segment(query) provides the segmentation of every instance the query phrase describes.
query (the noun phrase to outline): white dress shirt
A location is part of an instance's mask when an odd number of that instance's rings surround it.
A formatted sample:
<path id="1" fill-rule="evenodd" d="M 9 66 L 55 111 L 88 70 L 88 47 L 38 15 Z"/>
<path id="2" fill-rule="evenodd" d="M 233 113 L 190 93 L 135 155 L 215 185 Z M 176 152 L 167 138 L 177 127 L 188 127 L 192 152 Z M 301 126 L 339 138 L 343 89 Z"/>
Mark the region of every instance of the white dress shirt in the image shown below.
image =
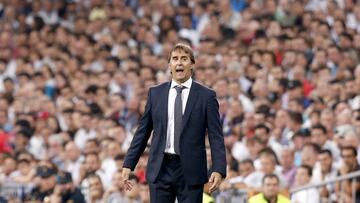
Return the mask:
<path id="1" fill-rule="evenodd" d="M 168 99 L 168 113 L 167 134 L 167 138 L 166 142 L 165 151 L 167 153 L 175 154 L 174 143 L 174 111 L 175 99 L 177 95 L 177 91 L 174 87 L 178 85 L 185 87 L 182 91 L 182 110 L 183 114 L 184 114 L 190 90 L 192 84 L 192 80 L 191 78 L 179 85 L 176 81 L 172 80 L 171 85 L 169 92 Z"/>

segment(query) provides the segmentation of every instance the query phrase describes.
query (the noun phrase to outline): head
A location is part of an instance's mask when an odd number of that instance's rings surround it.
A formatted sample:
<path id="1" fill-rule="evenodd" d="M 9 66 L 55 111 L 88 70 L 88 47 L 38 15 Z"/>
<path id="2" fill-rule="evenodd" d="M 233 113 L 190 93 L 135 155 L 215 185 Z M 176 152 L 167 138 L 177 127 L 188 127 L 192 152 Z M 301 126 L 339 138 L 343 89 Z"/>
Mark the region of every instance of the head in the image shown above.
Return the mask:
<path id="1" fill-rule="evenodd" d="M 93 173 L 94 173 L 98 170 L 99 170 L 101 165 L 100 160 L 98 154 L 94 153 L 90 153 L 86 155 L 85 160 L 85 169 L 88 174 Z"/>
<path id="2" fill-rule="evenodd" d="M 301 113 L 297 112 L 288 111 L 288 114 L 289 118 L 287 123 L 287 127 L 291 130 L 295 132 L 296 131 L 300 129 L 303 122 L 303 118 Z"/>
<path id="3" fill-rule="evenodd" d="M 74 189 L 74 185 L 72 179 L 71 173 L 63 171 L 61 171 L 57 174 L 56 179 L 56 183 L 61 189 L 62 194 L 65 195 L 72 191 Z"/>
<path id="4" fill-rule="evenodd" d="M 132 190 L 128 191 L 125 191 L 125 196 L 126 196 L 130 199 L 135 199 L 139 198 L 139 191 L 140 193 L 139 188 L 140 190 L 139 185 L 139 181 L 138 177 L 133 174 L 130 174 L 129 179 L 129 180 L 133 185 L 133 186 Z"/>
<path id="5" fill-rule="evenodd" d="M 310 132 L 308 131 L 300 131 L 302 130 L 295 132 L 291 139 L 292 139 L 293 144 L 295 152 L 296 151 L 301 151 L 304 145 L 309 142 L 310 138 Z"/>
<path id="6" fill-rule="evenodd" d="M 356 148 L 355 148 L 351 146 L 346 146 L 341 149 L 341 156 L 345 165 L 349 168 L 352 169 L 357 165 L 357 152 Z"/>
<path id="7" fill-rule="evenodd" d="M 275 170 L 277 159 L 277 158 L 274 151 L 270 148 L 265 148 L 259 152 L 259 157 L 261 165 L 261 171 L 266 174 L 267 173 L 273 173 Z"/>
<path id="8" fill-rule="evenodd" d="M 257 158 L 259 153 L 266 145 L 259 137 L 255 136 L 253 136 L 247 140 L 246 145 L 249 151 L 250 155 L 253 158 L 251 159 L 255 159 Z"/>
<path id="9" fill-rule="evenodd" d="M 300 165 L 296 172 L 295 179 L 295 183 L 298 187 L 299 186 L 305 185 L 309 183 L 312 176 L 312 168 L 310 166 L 306 165 Z"/>
<path id="10" fill-rule="evenodd" d="M 320 152 L 318 156 L 318 160 L 320 164 L 321 168 L 321 172 L 324 174 L 326 174 L 330 172 L 332 168 L 332 164 L 333 160 L 332 154 L 330 150 L 325 149 L 321 151 Z"/>
<path id="11" fill-rule="evenodd" d="M 269 139 L 270 128 L 267 126 L 263 124 L 258 124 L 257 126 L 256 124 L 254 131 L 256 136 L 258 136 L 264 143 L 268 143 Z"/>
<path id="12" fill-rule="evenodd" d="M 90 139 L 86 141 L 85 146 L 83 150 L 84 154 L 93 153 L 99 153 L 100 151 L 100 145 L 99 141 L 95 138 L 91 139 Z"/>
<path id="13" fill-rule="evenodd" d="M 115 158 L 116 155 L 121 153 L 121 145 L 117 142 L 113 140 L 112 140 L 108 143 L 107 148 L 107 150 L 106 151 L 108 156 L 110 157 Z"/>
<path id="14" fill-rule="evenodd" d="M 18 159 L 17 164 L 17 168 L 21 174 L 22 175 L 26 176 L 27 175 L 28 175 L 31 170 L 32 169 L 30 163 L 31 165 L 31 161 L 28 159 L 27 159 L 21 158 L 23 159 Z"/>
<path id="15" fill-rule="evenodd" d="M 263 179 L 263 191 L 265 198 L 270 199 L 276 197 L 279 192 L 279 188 L 280 182 L 278 176 L 272 173 L 268 174 L 266 174 Z"/>
<path id="16" fill-rule="evenodd" d="M 76 142 L 70 141 L 66 143 L 64 149 L 65 147 L 65 154 L 66 154 L 65 158 L 71 161 L 76 161 L 80 156 L 80 151 L 76 144 L 74 143 Z"/>
<path id="17" fill-rule="evenodd" d="M 309 165 L 307 166 L 313 167 L 317 161 L 318 152 L 320 151 L 320 147 L 316 144 L 310 143 L 308 143 L 304 145 L 301 153 L 301 158 L 302 164 Z"/>
<path id="18" fill-rule="evenodd" d="M 122 170 L 118 169 L 120 170 L 117 170 L 114 174 L 112 178 L 112 182 L 115 187 L 119 190 L 123 189 L 122 188 Z"/>
<path id="19" fill-rule="evenodd" d="M 194 54 L 191 48 L 187 45 L 181 43 L 177 44 L 176 44 L 170 52 L 168 58 L 169 67 L 172 77 L 172 79 L 176 81 L 178 83 L 182 83 L 188 80 L 192 75 L 193 70 L 195 62 Z"/>
<path id="20" fill-rule="evenodd" d="M 255 168 L 254 169 L 253 161 L 250 159 L 246 159 L 242 161 L 241 161 L 239 165 L 239 171 L 241 176 L 245 177 L 249 175 L 253 172 L 254 172 Z"/>
<path id="21" fill-rule="evenodd" d="M 91 200 L 94 202 L 97 200 L 100 200 L 102 198 L 104 191 L 103 185 L 99 176 L 95 174 L 91 174 L 88 178 L 89 186 L 89 192 Z"/>
<path id="22" fill-rule="evenodd" d="M 294 151 L 292 149 L 288 148 L 284 148 L 281 152 L 280 158 L 280 162 L 284 169 L 288 169 L 292 167 L 294 164 Z"/>
<path id="23" fill-rule="evenodd" d="M 10 175 L 12 172 L 16 170 L 16 168 L 17 164 L 15 158 L 9 155 L 8 156 L 7 154 L 3 160 L 2 169 L 2 173 L 6 175 Z"/>
<path id="24" fill-rule="evenodd" d="M 325 127 L 323 125 L 319 124 L 318 125 L 314 125 L 311 129 L 311 141 L 314 143 L 320 145 L 318 146 L 323 146 L 326 142 L 328 137 L 327 136 L 327 131 Z"/>
<path id="25" fill-rule="evenodd" d="M 56 184 L 56 177 L 57 169 L 49 165 L 41 165 L 36 168 L 36 177 L 40 178 L 39 179 L 39 187 L 40 191 L 48 191 L 54 188 Z M 44 164 L 46 164 L 45 162 Z"/>

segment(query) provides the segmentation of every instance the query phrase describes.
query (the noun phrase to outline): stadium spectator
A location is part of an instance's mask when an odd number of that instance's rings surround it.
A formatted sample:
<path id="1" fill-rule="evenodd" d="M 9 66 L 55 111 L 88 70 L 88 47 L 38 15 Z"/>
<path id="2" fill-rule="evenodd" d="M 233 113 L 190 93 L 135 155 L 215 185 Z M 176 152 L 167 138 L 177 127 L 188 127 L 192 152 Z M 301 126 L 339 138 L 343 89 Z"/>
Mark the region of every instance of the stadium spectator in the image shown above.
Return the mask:
<path id="1" fill-rule="evenodd" d="M 306 203 L 304 202 L 311 203 L 319 203 L 320 201 L 320 195 L 317 189 L 315 188 L 312 188 L 300 191 L 299 191 L 292 194 L 291 198 L 291 202 L 298 203 Z M 293 185 L 297 187 L 302 186 L 309 184 L 313 174 L 312 173 L 312 169 L 310 166 L 306 165 L 302 165 L 298 167 L 295 178 L 295 185 Z"/>
<path id="2" fill-rule="evenodd" d="M 344 159 L 338 151 L 351 145 L 359 152 L 360 114 L 360 33 L 359 2 L 348 0 L 327 1 L 323 0 L 296 1 L 284 0 L 251 1 L 237 0 L 211 1 L 134 0 L 128 1 L 61 1 L 34 0 L 30 1 L 0 1 L 0 172 L 1 189 L 15 185 L 26 188 L 24 192 L 29 194 L 37 180 L 36 169 L 44 161 L 50 160 L 60 169 L 71 173 L 75 186 L 80 187 L 83 173 L 80 169 L 86 155 L 93 152 L 99 155 L 98 166 L 108 166 L 107 182 L 122 165 L 123 157 L 132 139 L 139 117 L 143 113 L 149 87 L 169 80 L 167 54 L 176 43 L 182 42 L 191 45 L 198 63 L 194 75 L 197 80 L 216 90 L 220 106 L 221 119 L 229 158 L 237 161 L 227 163 L 232 172 L 241 175 L 242 161 L 250 159 L 259 167 L 258 154 L 264 147 L 271 147 L 279 158 L 279 173 L 304 164 L 313 166 L 313 181 L 318 182 L 324 174 L 328 174 L 329 156 L 321 151 L 316 157 L 310 144 L 318 144 L 321 149 L 330 149 L 333 156 L 333 170 L 340 170 Z M 147 157 L 145 154 L 136 175 L 145 189 L 146 184 L 143 180 Z M 254 128 L 263 124 L 270 129 L 264 133 Z M 291 165 L 290 150 L 294 152 L 294 165 Z M 359 153 L 356 161 L 360 161 Z"/>
<path id="3" fill-rule="evenodd" d="M 286 197 L 279 193 L 280 191 L 280 181 L 278 177 L 274 174 L 266 174 L 263 178 L 262 189 L 263 187 L 262 192 L 254 196 L 249 199 L 249 203 L 263 203 L 268 202 L 283 203 L 290 202 L 290 200 Z"/>

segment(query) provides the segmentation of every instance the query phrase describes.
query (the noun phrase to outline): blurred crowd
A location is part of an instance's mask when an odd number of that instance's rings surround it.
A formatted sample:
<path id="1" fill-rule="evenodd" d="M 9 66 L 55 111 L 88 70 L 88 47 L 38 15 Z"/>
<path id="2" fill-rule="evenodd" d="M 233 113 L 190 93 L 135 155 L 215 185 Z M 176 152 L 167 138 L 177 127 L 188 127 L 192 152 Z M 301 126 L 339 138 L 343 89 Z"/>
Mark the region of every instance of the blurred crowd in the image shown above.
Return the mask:
<path id="1" fill-rule="evenodd" d="M 196 53 L 196 59 L 194 79 L 216 90 L 220 107 L 220 112 L 228 158 L 228 176 L 216 194 L 205 194 L 209 203 L 225 195 L 230 188 L 240 188 L 251 194 L 261 191 L 262 177 L 268 173 L 274 173 L 279 177 L 281 188 L 295 202 L 325 201 L 330 202 L 342 201 L 350 202 L 354 191 L 360 199 L 360 182 L 344 181 L 290 196 L 288 191 L 295 187 L 318 182 L 359 170 L 360 148 L 360 1 L 352 0 L 128 0 L 0 0 L 0 186 L 2 192 L 12 188 L 22 188 L 21 201 L 36 202 L 131 202 L 142 203 L 149 202 L 148 188 L 145 179 L 147 152 L 143 155 L 131 179 L 135 185 L 132 191 L 126 192 L 121 189 L 121 168 L 124 157 L 145 106 L 148 87 L 170 80 L 167 56 L 172 47 L 179 42 L 189 43 Z M 17 201 L 14 197 L 2 194 L 0 202 Z M 352 184 L 356 184 L 356 191 L 352 190 Z"/>

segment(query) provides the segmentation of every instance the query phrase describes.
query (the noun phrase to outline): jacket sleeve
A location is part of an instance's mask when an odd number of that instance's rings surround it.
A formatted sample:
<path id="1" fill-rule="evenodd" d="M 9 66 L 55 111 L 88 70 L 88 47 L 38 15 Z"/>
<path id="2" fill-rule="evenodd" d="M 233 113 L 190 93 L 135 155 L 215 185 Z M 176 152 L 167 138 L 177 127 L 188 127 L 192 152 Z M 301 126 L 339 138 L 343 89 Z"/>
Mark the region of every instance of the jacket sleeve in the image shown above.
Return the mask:
<path id="1" fill-rule="evenodd" d="M 212 91 L 211 90 L 211 94 L 207 102 L 207 127 L 210 146 L 211 152 L 212 163 L 211 172 L 218 172 L 224 177 L 226 177 L 226 156 L 225 149 L 224 140 L 220 118 L 219 111 L 219 106 L 218 102 L 216 98 L 216 93 Z"/>
<path id="2" fill-rule="evenodd" d="M 152 106 L 151 101 L 151 89 L 150 87 L 148 94 L 147 102 L 146 104 L 144 113 L 139 122 L 139 124 L 131 143 L 124 161 L 123 167 L 132 169 L 133 170 L 138 162 L 141 155 L 145 149 L 149 138 L 153 129 L 153 123 L 151 113 Z"/>

